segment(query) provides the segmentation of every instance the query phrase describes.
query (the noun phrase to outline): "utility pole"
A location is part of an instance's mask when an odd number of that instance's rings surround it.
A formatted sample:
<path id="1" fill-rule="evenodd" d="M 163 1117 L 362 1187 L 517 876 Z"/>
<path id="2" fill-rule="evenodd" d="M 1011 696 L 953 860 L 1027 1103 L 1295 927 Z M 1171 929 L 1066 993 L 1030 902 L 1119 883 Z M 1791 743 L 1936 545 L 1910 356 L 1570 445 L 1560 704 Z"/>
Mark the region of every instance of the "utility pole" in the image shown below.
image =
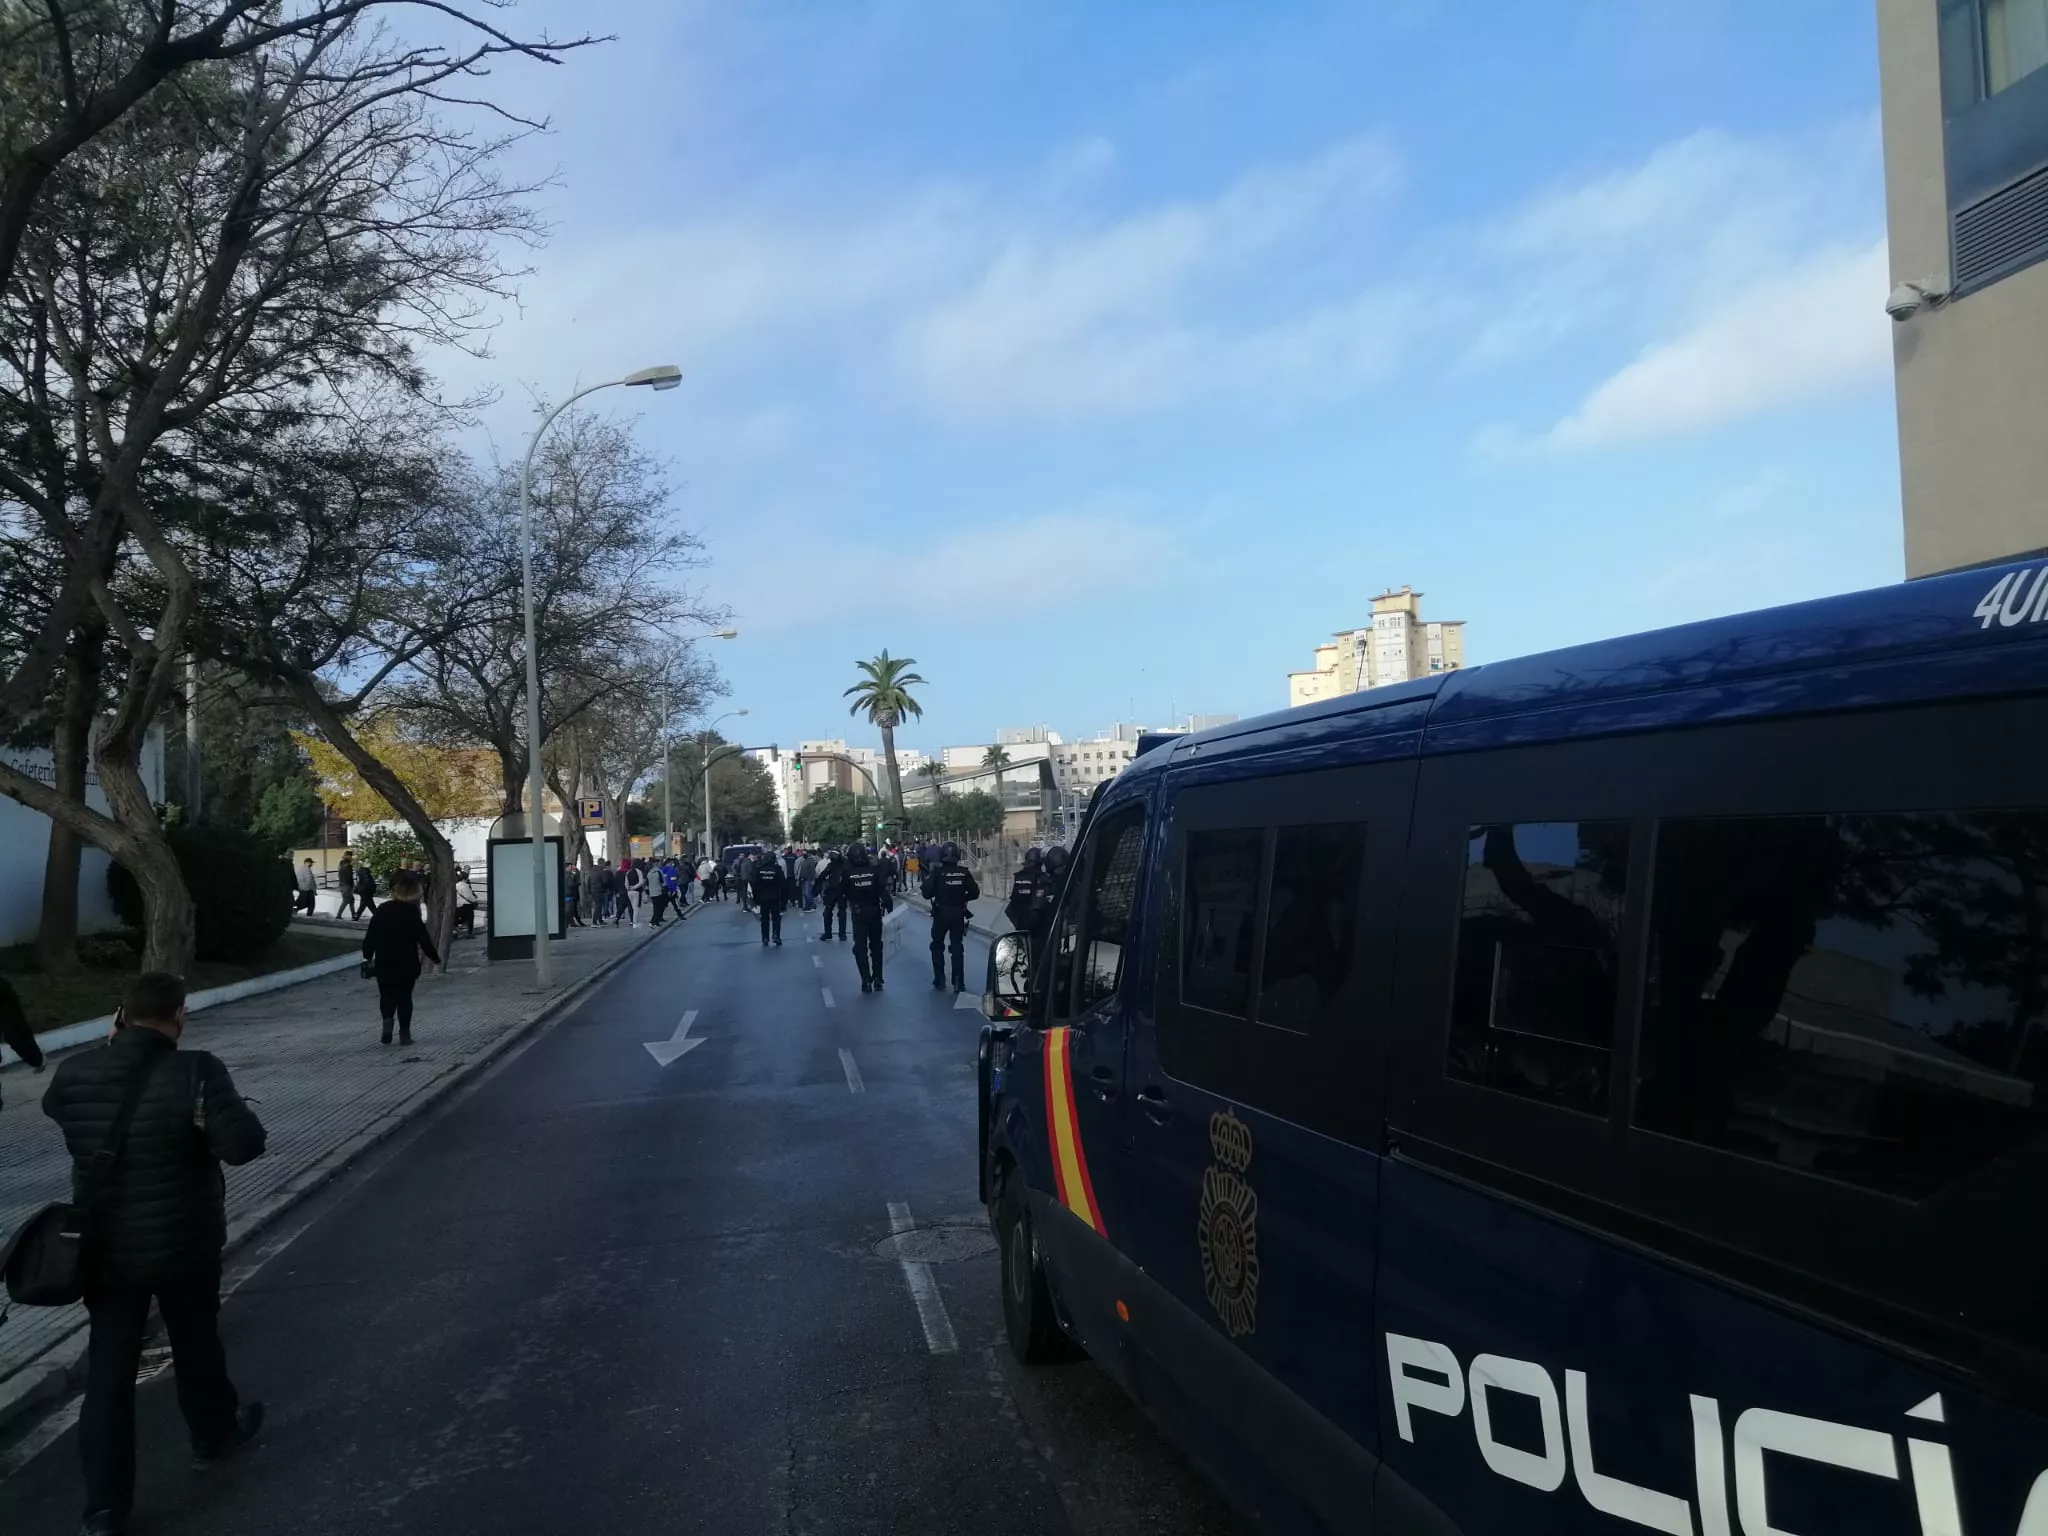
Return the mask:
<path id="1" fill-rule="evenodd" d="M 661 691 L 661 721 L 663 758 L 664 812 L 664 855 L 674 857 L 675 826 L 672 807 L 672 789 L 673 763 L 668 730 L 669 714 L 669 696 L 667 679 L 664 675 Z"/>

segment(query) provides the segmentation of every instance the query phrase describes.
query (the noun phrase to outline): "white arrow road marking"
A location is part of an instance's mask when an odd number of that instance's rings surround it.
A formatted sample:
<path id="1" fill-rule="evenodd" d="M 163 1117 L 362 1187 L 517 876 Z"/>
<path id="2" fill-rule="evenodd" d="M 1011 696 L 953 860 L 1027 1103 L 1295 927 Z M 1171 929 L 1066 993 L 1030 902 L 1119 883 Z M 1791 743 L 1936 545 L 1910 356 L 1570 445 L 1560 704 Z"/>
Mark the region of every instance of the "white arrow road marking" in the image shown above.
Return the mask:
<path id="1" fill-rule="evenodd" d="M 824 1006 L 829 1009 L 836 1008 L 836 1001 L 832 992 L 829 988 L 821 988 L 821 992 Z"/>
<path id="2" fill-rule="evenodd" d="M 929 1350 L 934 1353 L 957 1353 L 957 1340 L 928 1263 L 906 1259 L 899 1261 L 916 1307 Z M 915 1229 L 907 1203 L 891 1201 L 887 1204 L 893 1233 L 900 1235 Z"/>
<path id="3" fill-rule="evenodd" d="M 848 1087 L 850 1093 L 861 1094 L 865 1092 L 864 1080 L 850 1049 L 840 1048 L 838 1054 L 841 1060 Z"/>
<path id="4" fill-rule="evenodd" d="M 703 1039 L 690 1039 L 689 1033 L 697 1016 L 697 1010 L 690 1010 L 684 1013 L 671 1038 L 664 1042 L 643 1042 L 644 1047 L 658 1064 L 664 1068 L 702 1043 Z"/>

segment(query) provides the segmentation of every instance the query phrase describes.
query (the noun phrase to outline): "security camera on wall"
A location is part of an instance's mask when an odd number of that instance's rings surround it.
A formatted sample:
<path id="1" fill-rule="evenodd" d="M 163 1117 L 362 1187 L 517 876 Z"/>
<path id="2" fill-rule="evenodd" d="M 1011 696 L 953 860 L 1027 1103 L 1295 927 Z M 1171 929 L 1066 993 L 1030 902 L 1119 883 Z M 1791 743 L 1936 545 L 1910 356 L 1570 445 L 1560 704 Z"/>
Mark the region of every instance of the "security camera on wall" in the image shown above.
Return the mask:
<path id="1" fill-rule="evenodd" d="M 1894 322 L 1903 322 L 1917 314 L 1924 308 L 1937 307 L 1947 301 L 1950 293 L 1939 285 L 1905 280 L 1894 287 L 1886 301 L 1885 310 Z"/>

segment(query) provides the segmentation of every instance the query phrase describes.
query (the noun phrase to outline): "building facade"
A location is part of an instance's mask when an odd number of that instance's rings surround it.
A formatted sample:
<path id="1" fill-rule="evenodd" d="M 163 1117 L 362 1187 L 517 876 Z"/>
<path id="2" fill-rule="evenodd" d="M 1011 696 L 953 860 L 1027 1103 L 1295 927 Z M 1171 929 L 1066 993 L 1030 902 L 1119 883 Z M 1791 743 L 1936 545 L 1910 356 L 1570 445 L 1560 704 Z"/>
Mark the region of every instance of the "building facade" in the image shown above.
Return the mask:
<path id="1" fill-rule="evenodd" d="M 1915 577 L 2048 549 L 2048 434 L 2039 429 L 2048 387 L 2048 0 L 1878 0 L 1882 103 L 1895 365 L 1906 571 Z"/>
<path id="2" fill-rule="evenodd" d="M 1332 640 L 1316 647 L 1312 669 L 1289 674 L 1289 706 L 1293 707 L 1370 688 L 1458 669 L 1464 665 L 1463 621 L 1424 621 L 1419 607 L 1423 594 L 1407 586 L 1373 598 L 1371 625 L 1335 633 Z"/>

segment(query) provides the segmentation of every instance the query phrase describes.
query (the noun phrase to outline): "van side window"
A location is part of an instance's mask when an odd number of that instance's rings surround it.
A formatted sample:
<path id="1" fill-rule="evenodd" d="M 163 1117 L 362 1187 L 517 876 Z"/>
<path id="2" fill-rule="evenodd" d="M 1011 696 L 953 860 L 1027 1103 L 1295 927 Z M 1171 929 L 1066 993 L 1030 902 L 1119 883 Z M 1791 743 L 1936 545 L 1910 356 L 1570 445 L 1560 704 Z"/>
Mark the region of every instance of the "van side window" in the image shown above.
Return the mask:
<path id="1" fill-rule="evenodd" d="M 1926 1199 L 2048 1130 L 2048 810 L 1675 819 L 1660 825 L 1636 1124 L 1650 1130 L 1907 1199 Z"/>
<path id="2" fill-rule="evenodd" d="M 1243 1019 L 1249 1012 L 1259 881 L 1265 838 L 1262 828 L 1189 831 L 1186 837 L 1184 919 L 1185 939 L 1180 997 L 1182 1004 Z"/>
<path id="3" fill-rule="evenodd" d="M 1359 824 L 1282 826 L 1277 830 L 1257 1010 L 1257 1022 L 1300 1033 L 1309 1033 L 1345 988 L 1351 974 L 1365 855 L 1365 827 Z"/>
<path id="4" fill-rule="evenodd" d="M 1137 891 L 1144 832 L 1144 808 L 1139 805 L 1112 818 L 1094 839 L 1088 867 L 1089 891 L 1082 935 L 1083 958 L 1076 1012 L 1084 1011 L 1114 994 L 1120 985 Z"/>
<path id="5" fill-rule="evenodd" d="M 1488 824 L 1470 828 L 1445 1072 L 1455 1079 L 1593 1114 L 1605 1114 L 1620 969 L 1619 938 L 1626 902 L 1630 831 L 1626 821 Z"/>

